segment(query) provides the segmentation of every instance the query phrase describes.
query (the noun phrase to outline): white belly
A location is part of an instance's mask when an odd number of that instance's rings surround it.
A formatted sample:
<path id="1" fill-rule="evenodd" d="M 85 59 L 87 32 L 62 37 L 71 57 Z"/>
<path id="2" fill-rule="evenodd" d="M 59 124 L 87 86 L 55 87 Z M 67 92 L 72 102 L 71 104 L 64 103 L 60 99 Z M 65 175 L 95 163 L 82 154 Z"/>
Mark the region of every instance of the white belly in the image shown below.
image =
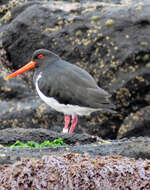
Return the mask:
<path id="1" fill-rule="evenodd" d="M 48 97 L 43 94 L 40 90 L 38 86 L 38 81 L 41 77 L 41 74 L 39 74 L 36 81 L 36 89 L 41 99 L 52 108 L 59 112 L 61 112 L 65 114 L 72 115 L 76 114 L 81 116 L 84 115 L 90 115 L 92 112 L 97 111 L 102 109 L 97 109 L 85 107 L 81 107 L 77 105 L 72 105 L 68 104 L 66 105 L 64 104 L 60 104 L 57 100 L 52 97 Z"/>

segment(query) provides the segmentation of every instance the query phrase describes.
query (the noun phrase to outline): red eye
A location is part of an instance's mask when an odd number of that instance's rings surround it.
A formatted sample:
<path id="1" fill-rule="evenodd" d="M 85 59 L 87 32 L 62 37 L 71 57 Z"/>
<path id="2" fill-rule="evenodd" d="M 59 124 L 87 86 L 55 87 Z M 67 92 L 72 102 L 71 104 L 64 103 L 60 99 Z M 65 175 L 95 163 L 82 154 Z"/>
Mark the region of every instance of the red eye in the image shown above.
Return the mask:
<path id="1" fill-rule="evenodd" d="M 44 57 L 44 56 L 45 55 L 41 54 L 39 55 L 38 56 L 39 60 L 40 59 Z"/>

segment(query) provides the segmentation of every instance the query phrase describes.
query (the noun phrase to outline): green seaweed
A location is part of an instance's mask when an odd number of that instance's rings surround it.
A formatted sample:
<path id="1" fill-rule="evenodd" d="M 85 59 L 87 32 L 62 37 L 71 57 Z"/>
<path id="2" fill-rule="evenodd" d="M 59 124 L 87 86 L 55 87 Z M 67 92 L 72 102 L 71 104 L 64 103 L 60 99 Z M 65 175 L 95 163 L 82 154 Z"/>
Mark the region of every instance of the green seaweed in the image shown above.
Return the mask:
<path id="1" fill-rule="evenodd" d="M 13 144 L 9 146 L 6 146 L 6 148 L 42 148 L 50 146 L 63 146 L 67 145 L 67 144 L 63 142 L 62 138 L 57 138 L 59 139 L 56 139 L 52 141 L 44 141 L 44 142 L 40 144 L 33 141 L 27 141 L 27 143 L 25 143 L 18 141 Z"/>

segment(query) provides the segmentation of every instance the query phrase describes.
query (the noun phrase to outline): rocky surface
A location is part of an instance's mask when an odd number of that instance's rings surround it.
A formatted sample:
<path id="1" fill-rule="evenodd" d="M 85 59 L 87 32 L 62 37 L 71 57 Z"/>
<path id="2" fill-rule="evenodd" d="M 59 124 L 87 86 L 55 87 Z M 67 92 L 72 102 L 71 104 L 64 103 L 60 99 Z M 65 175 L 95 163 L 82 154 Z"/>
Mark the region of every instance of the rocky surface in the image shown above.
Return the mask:
<path id="1" fill-rule="evenodd" d="M 51 180 L 51 185 L 57 189 L 61 189 L 66 185 L 63 176 L 67 170 L 70 172 L 66 178 L 71 188 L 80 184 L 81 186 L 75 189 L 84 189 L 83 184 L 86 185 L 85 189 L 101 189 L 97 186 L 101 184 L 102 189 L 115 189 L 120 188 L 127 189 L 150 189 L 149 184 L 149 161 L 145 160 L 133 160 L 139 158 L 146 159 L 150 159 L 150 138 L 138 136 L 150 136 L 150 122 L 149 118 L 150 108 L 150 40 L 149 36 L 150 26 L 150 13 L 149 8 L 150 4 L 149 0 L 144 0 L 128 1 L 124 0 L 104 1 L 84 1 L 80 2 L 64 1 L 9 0 L 0 2 L 0 113 L 0 144 L 5 145 L 9 145 L 18 140 L 25 142 L 29 140 L 33 140 L 40 143 L 44 140 L 50 140 L 61 137 L 68 145 L 61 147 L 49 147 L 42 149 L 7 149 L 2 146 L 0 152 L 0 187 L 4 189 L 9 189 L 12 187 L 23 189 L 31 187 L 35 190 L 37 186 L 43 186 Z M 112 94 L 112 98 L 116 105 L 118 114 L 104 113 L 94 113 L 89 117 L 83 117 L 79 119 L 79 124 L 73 135 L 61 134 L 63 126 L 63 115 L 53 110 L 40 100 L 35 91 L 32 81 L 33 70 L 8 81 L 6 76 L 29 61 L 34 50 L 39 48 L 46 48 L 56 53 L 62 58 L 87 70 L 96 80 L 99 85 Z M 110 139 L 129 137 L 135 136 L 135 138 L 116 140 L 102 141 L 99 137 Z M 131 158 L 123 158 L 119 156 L 114 157 L 111 155 L 120 155 L 129 157 Z M 52 168 L 48 168 L 47 162 L 53 163 Z M 24 161 L 18 163 L 23 157 L 28 158 Z M 52 156 L 48 157 L 41 157 L 48 154 Z M 102 184 L 96 183 L 101 180 Z M 93 163 L 97 163 L 96 168 Z M 64 169 L 68 166 L 68 170 Z M 37 168 L 39 176 L 37 174 Z"/>
<path id="2" fill-rule="evenodd" d="M 141 110 L 134 113 L 132 113 L 124 119 L 124 121 L 120 127 L 117 138 L 119 139 L 120 138 L 127 137 L 138 136 L 138 131 L 141 135 L 142 136 L 149 136 L 150 132 L 150 106 L 144 106 L 146 107 L 139 109 Z"/>
<path id="3" fill-rule="evenodd" d="M 81 190 L 102 190 L 107 189 L 114 190 L 118 189 L 149 190 L 150 188 L 150 175 L 149 171 L 150 167 L 150 162 L 141 160 L 136 161 L 136 160 L 129 158 L 122 158 L 121 156 L 101 157 L 97 157 L 94 159 L 92 159 L 88 156 L 81 156 L 77 154 L 67 154 L 63 156 L 44 156 L 41 160 L 25 159 L 23 161 L 15 163 L 14 165 L 10 165 L 1 166 L 0 171 L 0 186 L 2 190 L 8 189 L 6 190 L 17 189 L 21 189 L 25 190 L 30 189 L 36 190 L 39 189 L 48 190 L 46 189 L 64 190 L 74 190 L 72 189 Z"/>
<path id="4" fill-rule="evenodd" d="M 119 127 L 130 126 L 130 122 L 126 121 L 128 116 L 140 112 L 144 109 L 149 109 L 148 105 L 150 101 L 149 95 L 150 85 L 149 53 L 150 41 L 149 36 L 150 24 L 150 13 L 148 8 L 150 4 L 148 0 L 141 1 L 125 1 L 119 2 L 113 1 L 108 3 L 93 1 L 89 4 L 88 2 L 80 3 L 76 3 L 59 1 L 55 2 L 51 1 L 46 2 L 24 1 L 11 1 L 0 7 L 1 17 L 1 21 L 0 36 L 2 51 L 5 49 L 6 53 L 2 53 L 2 59 L 4 55 L 8 58 L 2 61 L 3 67 L 15 70 L 29 61 L 34 50 L 40 48 L 47 48 L 57 53 L 60 57 L 73 63 L 85 69 L 91 73 L 101 87 L 109 91 L 112 95 L 117 107 L 118 114 L 114 115 L 107 113 L 95 113 L 90 117 L 85 117 L 81 119 L 76 132 L 81 133 L 85 132 L 94 135 L 96 134 L 104 138 L 111 138 L 127 136 L 128 132 L 124 129 L 119 131 Z M 39 105 L 39 100 L 35 98 L 35 92 L 29 93 L 35 101 L 33 112 L 29 108 L 29 112 L 22 107 L 23 112 L 31 117 L 30 122 L 26 121 L 21 121 L 21 112 L 14 108 L 14 87 L 11 81 L 5 81 L 1 87 L 6 92 L 4 84 L 8 83 L 10 85 L 9 100 L 8 105 L 4 100 L 1 108 L 7 112 L 7 106 L 14 110 L 11 117 L 18 115 L 15 126 L 22 126 L 26 127 L 30 126 L 34 127 L 37 123 L 46 128 L 53 129 L 60 132 L 62 127 L 56 128 L 54 123 L 57 121 L 59 126 L 63 121 L 63 115 L 52 111 L 48 107 L 43 104 L 44 109 L 40 116 L 33 113 Z M 20 77 L 12 80 L 18 85 L 26 83 L 28 92 L 34 89 L 31 78 L 33 72 L 31 71 Z M 135 136 L 140 136 L 142 128 L 148 136 L 148 129 L 145 125 L 145 115 L 141 121 L 141 128 L 133 123 L 132 128 L 132 132 L 136 131 Z M 11 123 L 9 121 L 10 117 L 8 113 L 8 120 L 6 115 L 1 117 L 1 127 L 10 127 Z M 22 94 L 20 101 L 21 107 L 26 98 L 31 109 L 33 102 L 29 102 L 29 96 Z M 6 93 L 2 93 L 1 99 L 4 99 Z M 119 134 L 121 131 L 126 131 L 125 134 Z M 147 120 L 146 125 L 150 125 Z M 20 119 L 18 123 L 18 116 Z"/>
<path id="5" fill-rule="evenodd" d="M 41 128 L 33 129 L 15 128 L 9 128 L 11 129 L 6 129 L 0 130 L 0 144 L 4 146 L 13 144 L 17 141 L 25 142 L 30 141 L 34 141 L 38 143 L 42 143 L 44 141 L 52 141 L 61 137 L 64 142 L 65 143 L 69 145 L 75 145 L 88 144 L 97 142 L 97 140 L 101 141 L 99 137 L 94 136 L 79 134 L 74 133 L 70 134 L 66 134 L 54 132 L 54 131 Z"/>
<path id="6" fill-rule="evenodd" d="M 68 145 L 64 146 L 52 147 L 30 149 L 16 148 L 18 149 L 12 148 L 7 149 L 2 146 L 0 150 L 0 164 L 11 164 L 23 158 L 42 158 L 42 156 L 51 154 L 55 155 L 59 155 L 71 153 L 75 153 L 89 155 L 92 157 L 99 155 L 103 156 L 114 155 L 120 155 L 132 158 L 139 159 L 139 158 L 146 159 L 150 159 L 150 139 L 148 136 L 147 138 L 141 137 L 128 139 L 104 141 L 96 136 L 92 136 L 80 134 L 64 134 L 58 133 L 45 129 L 33 129 L 13 128 L 11 129 L 5 129 L 0 131 L 0 144 L 5 146 L 7 145 L 11 145 L 17 141 L 26 142 L 31 140 L 36 142 L 41 143 L 46 140 L 52 141 L 57 138 L 61 138 Z"/>

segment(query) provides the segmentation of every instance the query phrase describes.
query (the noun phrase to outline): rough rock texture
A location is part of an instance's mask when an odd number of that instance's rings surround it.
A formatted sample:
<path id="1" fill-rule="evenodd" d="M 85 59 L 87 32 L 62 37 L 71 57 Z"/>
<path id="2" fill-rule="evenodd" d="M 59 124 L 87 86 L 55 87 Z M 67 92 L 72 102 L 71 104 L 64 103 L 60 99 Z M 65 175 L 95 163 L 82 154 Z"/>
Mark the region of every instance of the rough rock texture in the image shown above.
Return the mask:
<path id="1" fill-rule="evenodd" d="M 123 123 L 120 127 L 117 138 L 130 137 L 134 136 L 138 136 L 138 134 L 139 132 L 141 136 L 149 136 L 150 132 L 150 106 L 146 106 L 146 107 L 139 109 L 141 110 L 134 113 L 134 114 L 132 113 L 128 116 L 125 118 Z"/>
<path id="2" fill-rule="evenodd" d="M 101 139 L 95 136 L 86 135 L 73 133 L 71 134 L 67 134 L 59 133 L 49 130 L 41 128 L 33 129 L 15 128 L 10 128 L 8 129 L 0 130 L 0 144 L 5 146 L 14 144 L 16 141 L 20 141 L 25 143 L 28 141 L 34 141 L 38 143 L 42 143 L 44 141 L 52 141 L 59 138 L 62 138 L 63 141 L 69 145 L 89 144 L 92 143 L 97 142 L 98 138 L 99 140 Z"/>
<path id="3" fill-rule="evenodd" d="M 1 29 L 1 34 L 2 46 L 6 49 L 10 63 L 12 63 L 11 68 L 16 69 L 27 62 L 30 58 L 32 53 L 35 49 L 43 47 L 52 50 L 57 53 L 63 58 L 77 64 L 86 69 L 92 74 L 101 86 L 112 93 L 116 101 L 119 114 L 117 116 L 105 114 L 94 114 L 93 120 L 89 119 L 88 125 L 93 126 L 87 132 L 94 134 L 98 133 L 102 136 L 114 137 L 119 127 L 123 120 L 128 114 L 139 110 L 148 104 L 146 97 L 141 95 L 144 93 L 146 95 L 149 91 L 149 70 L 147 69 L 149 66 L 149 44 L 149 13 L 148 9 L 149 1 L 143 1 L 143 3 L 116 4 L 109 4 L 97 2 L 87 3 L 81 5 L 78 3 L 67 3 L 60 2 L 56 3 L 50 2 L 32 2 L 22 4 L 12 9 L 11 9 L 9 4 L 7 5 L 8 9 L 7 13 L 2 17 L 1 22 L 3 26 Z M 29 83 L 28 75 L 26 82 Z"/>
<path id="4" fill-rule="evenodd" d="M 125 3 L 121 2 L 116 4 L 112 3 L 95 2 L 89 3 L 88 2 L 81 4 L 80 3 L 64 2 L 60 1 L 56 2 L 39 2 L 31 1 L 11 8 L 10 2 L 5 8 L 1 8 L 1 24 L 2 26 L 0 30 L 1 34 L 2 47 L 6 49 L 9 64 L 3 62 L 7 68 L 16 69 L 23 65 L 30 60 L 32 52 L 36 49 L 44 47 L 53 51 L 58 54 L 62 58 L 78 65 L 90 72 L 97 81 L 99 85 L 113 94 L 113 98 L 117 105 L 118 115 L 95 113 L 90 117 L 82 119 L 79 128 L 79 133 L 81 126 L 83 128 L 82 132 L 86 131 L 91 134 L 97 134 L 103 137 L 116 138 L 118 129 L 128 115 L 139 111 L 149 104 L 149 98 L 146 97 L 149 93 L 150 85 L 149 55 L 150 39 L 149 40 L 150 21 L 149 8 L 150 2 L 147 0 L 141 2 L 137 1 Z M 48 115 L 43 116 L 39 120 L 44 123 L 44 128 L 53 128 L 52 122 L 56 119 L 62 122 L 62 115 L 52 112 L 52 118 L 48 119 Z M 33 74 L 29 71 L 23 78 L 32 89 L 31 79 L 28 78 Z M 140 135 L 141 130 L 136 130 L 136 136 Z M 13 81 L 23 82 L 19 77 Z M 33 113 L 32 118 L 39 122 Z M 4 126 L 10 127 L 10 122 Z M 21 114 L 16 109 L 17 114 Z M 142 128 L 145 124 L 143 120 Z M 25 126 L 29 125 L 25 121 Z M 133 130 L 137 127 L 134 125 Z M 0 120 L 4 120 L 2 116 Z M 38 101 L 36 101 L 37 105 L 38 107 Z"/>
<path id="5" fill-rule="evenodd" d="M 69 190 L 102 190 L 106 189 L 117 190 L 115 189 L 149 190 L 150 188 L 150 161 L 136 160 L 129 158 L 122 158 L 121 156 L 103 157 L 97 157 L 94 159 L 92 159 L 88 156 L 81 156 L 77 154 L 67 154 L 63 156 L 46 156 L 39 160 L 34 160 L 26 159 L 21 162 L 18 162 L 12 165 L 1 166 L 0 171 L 0 184 L 1 190 L 6 190 L 17 189 L 21 189 L 26 190 L 30 189 L 34 190 L 39 189 L 48 190 L 46 189 L 64 190 L 62 189 Z"/>
<path id="6" fill-rule="evenodd" d="M 1 17 L 1 23 L 0 34 L 1 46 L 6 50 L 8 61 L 3 61 L 4 66 L 13 70 L 18 68 L 29 61 L 34 50 L 40 48 L 46 48 L 52 50 L 64 59 L 76 64 L 90 72 L 94 77 L 100 86 L 112 93 L 117 106 L 118 115 L 113 115 L 106 113 L 94 113 L 91 117 L 83 118 L 80 122 L 79 127 L 75 130 L 81 133 L 81 125 L 83 133 L 85 131 L 91 134 L 96 134 L 103 137 L 114 138 L 117 136 L 117 132 L 120 126 L 123 123 L 127 116 L 139 111 L 149 104 L 149 100 L 148 96 L 150 89 L 150 75 L 149 62 L 150 40 L 149 36 L 150 24 L 149 0 L 141 1 L 127 1 L 107 3 L 92 1 L 93 2 L 76 3 L 59 1 L 55 2 L 51 1 L 47 2 L 37 1 L 12 1 L 0 7 Z M 27 114 L 33 118 L 33 122 L 24 121 L 24 127 L 28 127 L 30 125 L 35 126 L 34 122 L 43 123 L 45 128 L 54 128 L 53 121 L 63 121 L 62 115 L 48 110 L 47 106 L 43 111 L 50 112 L 43 115 L 39 118 L 29 110 Z M 13 81 L 22 85 L 25 81 L 32 89 L 32 81 L 30 77 L 33 72 L 29 72 L 21 78 L 13 79 Z M 11 87 L 13 99 L 9 98 L 9 103 L 6 107 L 10 106 L 13 109 L 15 99 L 14 92 Z M 2 116 L 0 124 L 3 129 L 3 122 L 6 122 L 5 127 L 10 127 L 10 123 L 7 118 Z M 131 127 L 136 131 L 136 136 L 140 136 L 141 130 L 136 125 Z M 11 116 L 16 115 L 21 117 L 21 113 L 15 109 Z M 39 105 L 38 99 L 35 101 L 35 108 Z M 141 127 L 145 126 L 144 117 Z M 5 111 L 5 101 L 2 107 Z M 24 99 L 30 99 L 24 95 Z M 126 126 L 131 124 L 126 122 Z M 21 103 L 24 100 L 20 99 Z M 120 137 L 126 135 L 122 134 Z"/>
<path id="7" fill-rule="evenodd" d="M 50 147 L 42 149 L 6 149 L 2 147 L 0 151 L 0 172 L 0 189 L 38 189 L 47 189 L 47 185 L 51 189 L 103 189 L 134 189 L 132 190 L 150 189 L 150 163 L 146 160 L 139 160 L 135 161 L 134 158 L 150 159 L 150 141 L 148 137 L 138 137 L 139 136 L 149 136 L 150 90 L 150 40 L 149 36 L 150 26 L 150 0 L 122 1 L 118 0 L 101 2 L 97 1 L 78 1 L 77 3 L 69 1 L 48 1 L 20 0 L 0 1 L 0 113 L 0 129 L 5 129 L 0 131 L 0 143 L 4 145 L 13 143 L 17 140 L 25 141 L 30 140 L 34 140 L 38 142 L 60 137 L 70 145 L 61 147 Z M 34 50 L 40 48 L 46 48 L 57 53 L 60 57 L 77 65 L 91 73 L 101 87 L 113 94 L 112 98 L 116 103 L 118 114 L 114 115 L 107 113 L 95 113 L 88 117 L 79 118 L 79 124 L 75 132 L 92 134 L 106 138 L 119 138 L 135 136 L 138 138 L 127 139 L 112 141 L 106 144 L 102 143 L 98 138 L 80 134 L 66 135 L 58 134 L 38 127 L 50 129 L 60 132 L 63 126 L 63 115 L 54 111 L 43 103 L 37 95 L 31 79 L 32 79 L 33 71 L 28 72 L 21 76 L 11 80 L 6 80 L 6 76 L 11 72 L 17 69 L 29 61 Z M 132 158 L 123 158 L 119 156 L 101 157 L 96 155 L 106 156 L 107 155 L 120 155 L 127 156 Z M 35 158 L 12 164 L 23 157 Z M 30 128 L 37 128 L 39 129 L 19 129 L 15 127 Z M 50 156 L 41 157 L 48 154 L 54 154 Z M 75 153 L 80 153 L 83 155 L 73 154 Z M 38 158 L 42 160 L 35 160 Z"/>
<path id="8" fill-rule="evenodd" d="M 42 158 L 42 156 L 51 154 L 56 155 L 64 154 L 69 153 L 76 153 L 89 155 L 93 157 L 99 155 L 103 156 L 114 155 L 120 155 L 132 158 L 139 159 L 139 158 L 146 159 L 150 159 L 150 138 L 142 137 L 126 139 L 118 140 L 114 140 L 104 141 L 98 137 L 80 134 L 71 134 L 73 135 L 65 134 L 65 135 L 48 130 L 44 129 L 31 129 L 16 128 L 12 129 L 5 129 L 0 131 L 0 144 L 5 146 L 6 145 L 11 145 L 17 141 L 26 142 L 31 140 L 36 142 L 41 143 L 45 140 L 49 140 L 51 141 L 57 138 L 61 138 L 68 145 L 64 146 L 52 147 L 28 149 L 18 148 L 11 148 L 7 149 L 2 146 L 0 150 L 0 164 L 7 164 L 7 163 L 11 164 L 23 158 Z"/>

